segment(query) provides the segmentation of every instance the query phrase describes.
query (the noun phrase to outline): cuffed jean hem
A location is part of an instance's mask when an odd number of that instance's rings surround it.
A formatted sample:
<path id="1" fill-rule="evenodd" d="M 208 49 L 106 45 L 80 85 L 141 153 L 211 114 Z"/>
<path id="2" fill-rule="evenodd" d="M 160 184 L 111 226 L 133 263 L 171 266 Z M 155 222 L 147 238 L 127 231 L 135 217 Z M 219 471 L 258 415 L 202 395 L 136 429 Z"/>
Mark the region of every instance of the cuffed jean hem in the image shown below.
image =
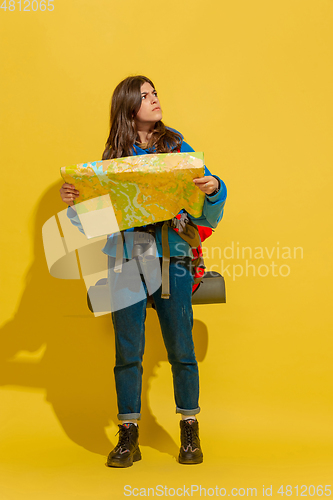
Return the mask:
<path id="1" fill-rule="evenodd" d="M 141 418 L 141 413 L 130 413 L 128 414 L 118 414 L 117 416 L 118 420 L 135 420 L 133 419 L 140 420 Z"/>
<path id="2" fill-rule="evenodd" d="M 195 415 L 199 413 L 200 411 L 200 407 L 199 407 L 195 409 L 191 409 L 189 410 L 185 409 L 181 409 L 177 407 L 176 408 L 176 413 L 179 413 L 186 416 Z"/>

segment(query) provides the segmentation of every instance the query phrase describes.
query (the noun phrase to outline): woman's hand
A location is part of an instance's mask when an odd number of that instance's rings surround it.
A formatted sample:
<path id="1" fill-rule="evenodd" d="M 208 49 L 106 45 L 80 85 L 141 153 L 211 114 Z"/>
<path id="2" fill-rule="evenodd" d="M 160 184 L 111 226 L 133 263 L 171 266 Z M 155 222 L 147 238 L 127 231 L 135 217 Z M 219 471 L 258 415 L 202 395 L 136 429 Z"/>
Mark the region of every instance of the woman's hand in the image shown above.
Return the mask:
<path id="1" fill-rule="evenodd" d="M 79 196 L 79 191 L 76 190 L 74 185 L 66 183 L 64 184 L 63 184 L 60 190 L 60 194 L 63 202 L 71 206 L 75 205 L 74 204 L 74 200 Z"/>
<path id="2" fill-rule="evenodd" d="M 211 176 L 203 176 L 205 177 L 197 178 L 193 179 L 193 181 L 199 188 L 202 191 L 206 194 L 209 195 L 215 191 L 219 188 L 219 182 L 215 177 Z"/>

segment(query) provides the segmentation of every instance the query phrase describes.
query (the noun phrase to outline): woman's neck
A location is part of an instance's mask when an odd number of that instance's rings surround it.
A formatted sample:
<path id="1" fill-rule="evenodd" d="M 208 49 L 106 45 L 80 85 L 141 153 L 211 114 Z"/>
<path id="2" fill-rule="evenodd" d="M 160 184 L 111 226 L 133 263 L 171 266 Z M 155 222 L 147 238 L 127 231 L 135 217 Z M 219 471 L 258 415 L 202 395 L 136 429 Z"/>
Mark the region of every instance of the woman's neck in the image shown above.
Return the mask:
<path id="1" fill-rule="evenodd" d="M 154 128 L 154 125 L 151 129 L 151 125 L 149 128 L 140 127 L 140 131 L 138 128 L 137 133 L 139 140 L 140 143 L 148 143 L 149 140 L 153 132 Z"/>

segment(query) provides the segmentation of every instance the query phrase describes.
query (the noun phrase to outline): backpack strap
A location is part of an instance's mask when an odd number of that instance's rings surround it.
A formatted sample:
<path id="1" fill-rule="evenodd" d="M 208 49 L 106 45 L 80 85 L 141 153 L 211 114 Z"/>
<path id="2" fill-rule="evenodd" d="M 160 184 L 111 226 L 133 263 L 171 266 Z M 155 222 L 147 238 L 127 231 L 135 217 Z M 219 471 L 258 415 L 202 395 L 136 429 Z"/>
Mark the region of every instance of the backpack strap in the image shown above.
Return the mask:
<path id="1" fill-rule="evenodd" d="M 169 293 L 169 276 L 168 272 L 170 256 L 169 246 L 167 236 L 167 228 L 170 227 L 178 233 L 180 237 L 190 245 L 193 254 L 192 265 L 192 270 L 194 281 L 192 292 L 194 292 L 199 285 L 205 273 L 205 268 L 201 244 L 201 239 L 198 227 L 188 216 L 187 212 L 184 212 L 174 217 L 174 218 L 164 222 L 162 229 L 162 251 L 163 255 L 162 268 L 162 298 L 170 298 L 165 294 Z M 167 256 L 168 264 L 164 263 L 165 254 Z M 163 270 L 163 263 L 164 265 L 164 273 Z M 163 235 L 163 230 L 164 232 L 164 238 Z"/>
<path id="2" fill-rule="evenodd" d="M 161 298 L 169 299 L 170 295 L 169 273 L 170 257 L 170 251 L 168 239 L 168 233 L 169 221 L 165 221 L 163 225 L 161 230 L 162 240 L 162 283 Z"/>
<path id="3" fill-rule="evenodd" d="M 179 214 L 175 217 L 169 221 L 169 225 L 178 233 L 180 237 L 184 240 L 193 248 L 197 248 L 201 243 L 200 237 L 199 233 L 198 228 L 194 222 L 189 218 L 187 212 L 182 212 L 184 213 Z"/>
<path id="4" fill-rule="evenodd" d="M 192 263 L 192 270 L 194 281 L 192 292 L 194 292 L 198 287 L 205 273 L 206 268 L 204 264 L 201 242 L 211 235 L 213 229 L 209 228 L 203 228 L 197 225 L 189 218 L 187 213 L 185 212 L 179 214 L 170 221 L 172 227 L 179 235 L 183 239 L 190 245 L 193 254 Z"/>
<path id="5" fill-rule="evenodd" d="M 114 270 L 115 273 L 121 273 L 122 271 L 123 256 L 124 238 L 123 232 L 120 232 L 117 236 L 116 256 Z"/>

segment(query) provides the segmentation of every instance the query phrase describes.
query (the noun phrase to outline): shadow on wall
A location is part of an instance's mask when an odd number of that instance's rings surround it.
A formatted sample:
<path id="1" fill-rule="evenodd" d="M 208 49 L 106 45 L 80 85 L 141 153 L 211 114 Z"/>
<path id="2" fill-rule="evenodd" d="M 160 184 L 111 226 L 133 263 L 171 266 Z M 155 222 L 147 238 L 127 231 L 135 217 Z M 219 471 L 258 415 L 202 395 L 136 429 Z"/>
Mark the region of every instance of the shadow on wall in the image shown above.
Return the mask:
<path id="1" fill-rule="evenodd" d="M 34 260 L 26 276 L 26 286 L 14 318 L 0 329 L 0 382 L 2 386 L 17 386 L 25 388 L 41 388 L 47 390 L 47 401 L 51 404 L 60 423 L 70 439 L 87 450 L 104 455 L 108 454 L 115 444 L 110 442 L 105 431 L 111 421 L 117 423 L 117 406 L 113 370 L 115 356 L 114 335 L 110 314 L 96 317 L 89 311 L 86 299 L 86 289 L 83 280 L 62 280 L 51 277 L 45 259 L 42 238 L 42 226 L 52 216 L 65 209 L 59 194 L 60 182 L 49 189 L 43 197 L 36 212 L 34 242 Z M 144 359 L 142 398 L 142 419 L 140 423 L 140 443 L 177 457 L 179 446 L 156 420 L 148 403 L 148 394 L 151 378 L 156 376 L 156 366 L 162 361 L 168 360 L 155 310 L 148 310 L 146 322 L 146 351 Z M 193 331 L 197 360 L 202 362 L 207 351 L 208 337 L 207 328 L 202 322 L 195 320 Z M 40 357 L 24 356 L 24 351 L 31 353 L 40 350 Z M 173 399 L 169 404 L 175 408 Z"/>

